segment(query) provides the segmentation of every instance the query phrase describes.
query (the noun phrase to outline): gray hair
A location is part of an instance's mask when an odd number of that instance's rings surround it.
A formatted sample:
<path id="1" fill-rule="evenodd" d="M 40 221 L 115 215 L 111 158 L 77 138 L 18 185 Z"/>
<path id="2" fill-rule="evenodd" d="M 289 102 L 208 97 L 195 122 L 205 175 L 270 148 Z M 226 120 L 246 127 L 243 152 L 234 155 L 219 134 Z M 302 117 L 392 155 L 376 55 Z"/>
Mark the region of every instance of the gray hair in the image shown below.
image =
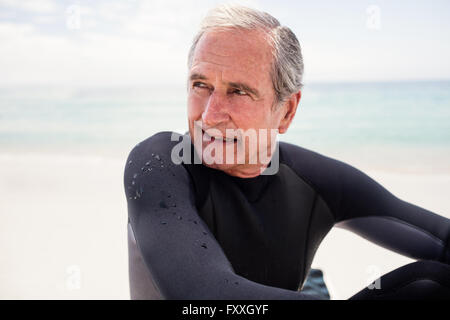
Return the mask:
<path id="1" fill-rule="evenodd" d="M 272 49 L 273 61 L 271 71 L 271 75 L 273 86 L 275 93 L 276 104 L 286 101 L 290 95 L 299 91 L 302 87 L 302 80 L 304 68 L 300 44 L 297 38 L 290 28 L 280 25 L 279 21 L 268 13 L 238 5 L 221 5 L 209 11 L 200 26 L 200 30 L 194 38 L 189 52 L 188 61 L 188 68 L 190 69 L 192 65 L 195 49 L 200 39 L 205 32 L 213 30 L 230 30 L 234 29 L 255 30 L 255 29 L 262 30 L 268 36 Z"/>

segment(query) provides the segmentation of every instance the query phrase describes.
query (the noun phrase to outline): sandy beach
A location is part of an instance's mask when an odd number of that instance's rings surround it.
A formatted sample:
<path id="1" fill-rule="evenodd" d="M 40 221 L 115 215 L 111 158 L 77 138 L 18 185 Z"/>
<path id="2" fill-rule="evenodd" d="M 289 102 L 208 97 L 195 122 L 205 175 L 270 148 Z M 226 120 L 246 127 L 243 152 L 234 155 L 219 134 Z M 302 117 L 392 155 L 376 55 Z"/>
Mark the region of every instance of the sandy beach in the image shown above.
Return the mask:
<path id="1" fill-rule="evenodd" d="M 129 299 L 126 236 L 127 211 L 122 182 L 122 177 L 126 154 L 109 158 L 52 154 L 18 154 L 0 154 L 0 193 L 2 197 L 0 204 L 1 225 L 0 230 L 0 299 Z M 324 240 L 316 255 L 313 266 L 322 269 L 333 299 L 346 299 L 361 289 L 377 276 L 390 271 L 413 260 L 381 248 L 345 230 L 333 228 Z M 360 168 L 400 198 L 450 218 L 450 200 L 447 193 L 450 188 L 450 173 L 438 174 L 383 171 Z"/>
<path id="2" fill-rule="evenodd" d="M 3 198 L 0 205 L 1 223 L 0 299 L 129 299 L 128 287 L 126 233 L 127 212 L 122 180 L 124 160 L 78 156 L 74 157 L 55 155 L 1 155 L 0 192 Z"/>

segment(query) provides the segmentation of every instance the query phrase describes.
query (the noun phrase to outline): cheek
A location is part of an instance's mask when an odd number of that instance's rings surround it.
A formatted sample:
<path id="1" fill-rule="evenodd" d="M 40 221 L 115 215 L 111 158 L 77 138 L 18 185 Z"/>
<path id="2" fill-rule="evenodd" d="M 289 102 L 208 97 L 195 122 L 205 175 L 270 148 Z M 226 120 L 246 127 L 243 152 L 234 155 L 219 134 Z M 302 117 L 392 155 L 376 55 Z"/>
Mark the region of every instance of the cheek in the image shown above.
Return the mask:
<path id="1" fill-rule="evenodd" d="M 203 112 L 204 107 L 204 103 L 203 99 L 192 93 L 188 93 L 188 107 L 187 112 L 189 120 L 197 120 L 202 117 L 201 116 Z"/>
<path id="2" fill-rule="evenodd" d="M 239 107 L 236 111 L 233 118 L 235 119 L 235 121 L 239 128 L 246 129 L 254 129 L 267 128 L 268 126 L 267 120 L 269 120 L 264 106 L 260 104 L 248 103 L 249 104 L 243 103 Z"/>

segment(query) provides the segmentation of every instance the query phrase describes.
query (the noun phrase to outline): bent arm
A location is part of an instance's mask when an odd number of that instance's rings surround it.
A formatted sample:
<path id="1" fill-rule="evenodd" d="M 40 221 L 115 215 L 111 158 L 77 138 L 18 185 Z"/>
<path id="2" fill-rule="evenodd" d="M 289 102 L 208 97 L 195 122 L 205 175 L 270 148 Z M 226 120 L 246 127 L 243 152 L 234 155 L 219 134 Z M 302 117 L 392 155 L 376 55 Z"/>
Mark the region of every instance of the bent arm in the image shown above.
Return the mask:
<path id="1" fill-rule="evenodd" d="M 160 133 L 146 140 L 134 148 L 128 158 L 125 171 L 124 181 L 128 204 L 129 223 L 140 255 L 152 281 L 148 281 L 149 285 L 153 284 L 163 298 L 168 299 L 315 299 L 315 296 L 293 291 L 263 285 L 249 280 L 236 274 L 217 241 L 197 213 L 192 184 L 188 173 L 183 166 L 173 164 L 170 158 L 170 148 L 176 143 L 170 142 L 170 133 Z"/>
<path id="2" fill-rule="evenodd" d="M 284 156 L 298 174 L 312 185 L 321 195 L 335 216 L 335 225 L 349 230 L 383 247 L 415 259 L 421 259 L 434 260 L 450 264 L 450 220 L 420 207 L 399 199 L 370 177 L 359 170 L 343 162 L 291 144 L 283 143 Z"/>
<path id="3" fill-rule="evenodd" d="M 343 192 L 340 221 L 336 226 L 350 230 L 379 245 L 414 259 L 434 260 L 450 264 L 450 250 L 449 246 L 450 232 L 450 220 L 418 206 L 398 198 L 364 173 L 348 165 L 343 165 L 342 170 L 343 182 L 342 186 Z"/>

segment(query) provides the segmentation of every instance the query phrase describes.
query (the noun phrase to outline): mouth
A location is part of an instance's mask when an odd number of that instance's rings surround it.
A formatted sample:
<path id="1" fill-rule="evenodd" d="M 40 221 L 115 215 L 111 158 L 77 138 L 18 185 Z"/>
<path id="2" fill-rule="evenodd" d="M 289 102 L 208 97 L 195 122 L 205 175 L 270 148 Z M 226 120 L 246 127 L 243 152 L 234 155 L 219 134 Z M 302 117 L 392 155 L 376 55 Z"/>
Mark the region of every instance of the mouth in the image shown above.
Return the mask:
<path id="1" fill-rule="evenodd" d="M 202 133 L 203 141 L 208 142 L 206 141 L 210 141 L 212 142 L 216 141 L 228 144 L 233 143 L 235 143 L 239 140 L 236 138 L 228 138 L 220 136 L 211 136 L 206 132 L 202 129 Z"/>

